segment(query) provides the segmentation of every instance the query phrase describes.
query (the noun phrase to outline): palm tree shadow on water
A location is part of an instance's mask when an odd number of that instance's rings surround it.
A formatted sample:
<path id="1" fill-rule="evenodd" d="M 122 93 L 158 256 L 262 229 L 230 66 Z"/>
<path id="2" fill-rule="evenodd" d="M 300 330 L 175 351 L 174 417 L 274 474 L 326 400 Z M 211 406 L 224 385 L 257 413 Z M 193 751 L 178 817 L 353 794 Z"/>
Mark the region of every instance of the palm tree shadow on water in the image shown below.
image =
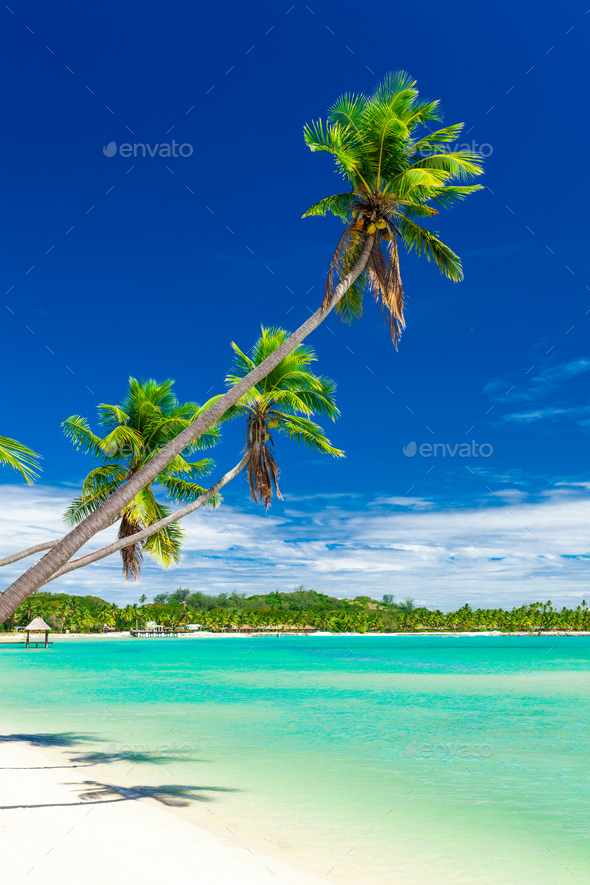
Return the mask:
<path id="1" fill-rule="evenodd" d="M 48 748 L 52 747 L 63 748 L 72 747 L 94 739 L 90 736 L 84 735 L 72 732 L 63 733 L 22 733 L 0 734 L 0 743 L 26 743 L 33 747 Z M 23 770 L 65 768 L 79 767 L 78 759 L 70 756 L 71 765 L 37 766 L 8 767 L 2 766 L 0 770 Z M 85 761 L 80 764 L 89 764 Z M 78 758 L 83 759 L 83 755 Z"/>
<path id="2" fill-rule="evenodd" d="M 25 766 L 17 768 L 12 768 L 0 766 L 0 770 L 16 770 L 89 767 L 95 765 L 113 763 L 132 760 L 134 764 L 144 763 L 165 764 L 179 761 L 178 755 L 152 752 L 148 749 L 145 753 L 135 750 L 128 752 L 114 749 L 108 752 L 102 751 L 91 751 L 78 753 L 69 757 L 70 765 L 40 766 Z M 72 747 L 88 742 L 99 742 L 97 736 L 67 732 L 65 733 L 28 733 L 0 734 L 0 743 L 27 743 L 32 746 L 44 748 L 56 747 L 61 748 Z M 190 758 L 190 761 L 203 763 L 207 760 Z M 107 746 L 107 750 L 111 747 L 116 748 L 116 742 L 110 742 Z M 182 761 L 186 761 L 190 757 L 183 757 Z"/>
<path id="3" fill-rule="evenodd" d="M 28 743 L 33 746 L 44 747 L 70 747 L 81 744 L 86 741 L 97 740 L 95 737 L 74 732 L 65 732 L 61 733 L 24 733 L 0 734 L 0 742 L 19 742 Z"/>

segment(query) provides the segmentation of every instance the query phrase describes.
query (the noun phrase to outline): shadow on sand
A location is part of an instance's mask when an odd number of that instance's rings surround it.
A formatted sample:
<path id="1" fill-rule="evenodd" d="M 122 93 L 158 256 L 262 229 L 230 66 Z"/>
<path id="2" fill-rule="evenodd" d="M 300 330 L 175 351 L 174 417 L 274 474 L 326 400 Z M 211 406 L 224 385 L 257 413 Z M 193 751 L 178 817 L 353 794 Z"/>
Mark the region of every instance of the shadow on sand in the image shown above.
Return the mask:
<path id="1" fill-rule="evenodd" d="M 79 793 L 80 801 L 61 803 L 27 804 L 0 806 L 0 810 L 6 810 L 22 808 L 34 808 L 106 804 L 114 802 L 133 801 L 149 798 L 153 799 L 167 806 L 180 807 L 189 805 L 191 800 L 201 802 L 210 801 L 214 798 L 205 794 L 224 792 L 238 792 L 234 789 L 222 787 L 197 785 L 187 786 L 170 784 L 154 785 L 136 785 L 129 787 L 88 780 L 74 786 L 83 787 Z"/>
<path id="2" fill-rule="evenodd" d="M 179 807 L 189 805 L 191 801 L 201 802 L 214 800 L 212 793 L 227 792 L 238 792 L 234 789 L 216 786 L 163 784 L 159 785 L 136 785 L 128 787 L 98 781 L 86 780 L 81 783 L 69 784 L 78 788 L 79 800 L 74 802 L 56 803 L 7 805 L 0 806 L 2 810 L 25 808 L 90 805 L 146 799 L 153 799 L 167 806 Z M 167 755 L 157 755 L 149 753 L 133 753 L 132 760 L 127 753 L 83 752 L 70 757 L 71 765 L 43 766 L 33 766 L 21 768 L 0 768 L 0 770 L 31 770 L 60 768 L 65 769 L 121 762 L 165 764 L 169 762 L 178 762 L 178 757 Z M 27 743 L 32 746 L 41 747 L 75 747 L 89 741 L 96 742 L 97 738 L 93 736 L 70 732 L 53 734 L 43 733 L 25 733 L 0 735 L 0 743 Z"/>
<path id="3" fill-rule="evenodd" d="M 100 764 L 108 764 L 120 762 L 166 764 L 180 761 L 177 755 L 148 752 L 127 751 L 117 752 L 90 751 L 79 752 L 69 757 L 70 765 L 40 766 L 30 766 L 9 768 L 0 766 L 0 770 L 23 770 L 89 767 Z M 99 737 L 69 732 L 55 734 L 39 733 L 0 734 L 0 742 L 27 743 L 32 746 L 46 748 L 56 747 L 60 748 L 73 747 L 80 745 L 86 742 L 98 742 Z M 194 760 L 190 761 L 206 762 L 204 760 Z"/>

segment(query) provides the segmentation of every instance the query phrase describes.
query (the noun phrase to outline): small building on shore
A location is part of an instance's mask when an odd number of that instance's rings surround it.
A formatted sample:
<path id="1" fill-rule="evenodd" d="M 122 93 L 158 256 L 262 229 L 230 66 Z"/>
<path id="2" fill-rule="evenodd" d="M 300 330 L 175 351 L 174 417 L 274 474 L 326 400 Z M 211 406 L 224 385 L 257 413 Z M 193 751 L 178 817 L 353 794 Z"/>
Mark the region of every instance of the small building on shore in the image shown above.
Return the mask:
<path id="1" fill-rule="evenodd" d="M 44 634 L 44 642 L 46 649 L 48 646 L 48 636 L 52 629 L 40 616 L 36 616 L 24 630 L 26 634 L 26 647 L 28 647 L 31 641 L 36 642 L 42 641 L 40 639 L 34 640 L 36 639 L 31 640 L 30 637 L 31 633 L 36 634 Z"/>

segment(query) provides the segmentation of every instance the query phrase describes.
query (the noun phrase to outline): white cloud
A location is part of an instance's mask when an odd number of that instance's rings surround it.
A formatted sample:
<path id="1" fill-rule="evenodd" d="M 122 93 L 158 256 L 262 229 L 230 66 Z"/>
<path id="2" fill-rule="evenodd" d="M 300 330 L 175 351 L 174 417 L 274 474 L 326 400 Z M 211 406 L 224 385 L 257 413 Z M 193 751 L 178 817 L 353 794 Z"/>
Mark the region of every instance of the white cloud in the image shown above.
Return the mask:
<path id="1" fill-rule="evenodd" d="M 504 402 L 506 396 L 510 393 L 509 400 L 533 400 L 555 388 L 565 381 L 571 378 L 590 371 L 590 358 L 580 358 L 549 367 L 532 376 L 523 387 L 520 377 L 513 376 L 511 381 L 497 377 L 487 384 L 483 391 Z"/>
<path id="2" fill-rule="evenodd" d="M 378 506 L 389 505 L 392 509 L 396 507 L 408 509 L 417 509 L 415 510 L 430 509 L 433 507 L 433 503 L 425 498 L 411 497 L 407 497 L 379 497 L 371 504 L 374 506 Z"/>
<path id="3" fill-rule="evenodd" d="M 587 426 L 590 413 L 590 407 L 587 406 L 562 408 L 556 407 L 549 407 L 523 412 L 510 413 L 501 417 L 498 423 L 506 423 L 529 424 L 533 422 L 544 420 L 559 420 L 566 418 L 577 421 L 581 426 Z"/>
<path id="4" fill-rule="evenodd" d="M 236 589 L 247 594 L 289 588 L 301 584 L 344 598 L 366 593 L 379 599 L 386 591 L 402 598 L 410 594 L 423 604 L 448 609 L 464 603 L 507 606 L 549 598 L 560 604 L 577 604 L 581 598 L 590 596 L 587 562 L 582 559 L 590 554 L 587 527 L 590 521 L 590 497 L 585 484 L 549 488 L 535 503 L 520 500 L 521 492 L 507 490 L 508 508 L 497 497 L 492 504 L 478 507 L 441 507 L 426 499 L 416 499 L 416 505 L 400 509 L 397 499 L 370 500 L 362 510 L 338 506 L 311 511 L 274 508 L 266 515 L 252 506 L 222 506 L 214 513 L 200 511 L 185 520 L 186 540 L 183 561 L 176 569 L 162 570 L 147 560 L 142 578 L 136 585 L 124 582 L 118 555 L 59 579 L 48 588 L 82 594 L 94 594 L 122 603 L 182 586 L 214 593 Z M 0 486 L 1 556 L 64 532 L 60 517 L 69 497 L 63 490 L 44 487 Z M 28 560 L 4 568 L 5 586 L 32 563 Z M 94 538 L 85 550 L 97 549 L 115 537 L 115 527 Z"/>

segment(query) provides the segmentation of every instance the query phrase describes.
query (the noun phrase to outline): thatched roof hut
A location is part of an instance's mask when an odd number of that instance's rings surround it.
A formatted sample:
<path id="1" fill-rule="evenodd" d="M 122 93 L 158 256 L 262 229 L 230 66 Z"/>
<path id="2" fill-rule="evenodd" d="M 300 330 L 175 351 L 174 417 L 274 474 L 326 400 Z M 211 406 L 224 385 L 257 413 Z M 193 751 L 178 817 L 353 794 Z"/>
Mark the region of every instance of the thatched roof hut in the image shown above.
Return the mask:
<path id="1" fill-rule="evenodd" d="M 51 631 L 52 629 L 44 620 L 42 617 L 38 616 L 33 619 L 33 620 L 25 629 L 26 631 L 33 632 L 40 632 Z"/>
<path id="2" fill-rule="evenodd" d="M 46 649 L 48 646 L 48 634 L 52 629 L 40 616 L 36 616 L 33 620 L 25 629 L 26 635 L 26 647 L 29 647 L 31 633 L 44 633 L 44 642 Z"/>

